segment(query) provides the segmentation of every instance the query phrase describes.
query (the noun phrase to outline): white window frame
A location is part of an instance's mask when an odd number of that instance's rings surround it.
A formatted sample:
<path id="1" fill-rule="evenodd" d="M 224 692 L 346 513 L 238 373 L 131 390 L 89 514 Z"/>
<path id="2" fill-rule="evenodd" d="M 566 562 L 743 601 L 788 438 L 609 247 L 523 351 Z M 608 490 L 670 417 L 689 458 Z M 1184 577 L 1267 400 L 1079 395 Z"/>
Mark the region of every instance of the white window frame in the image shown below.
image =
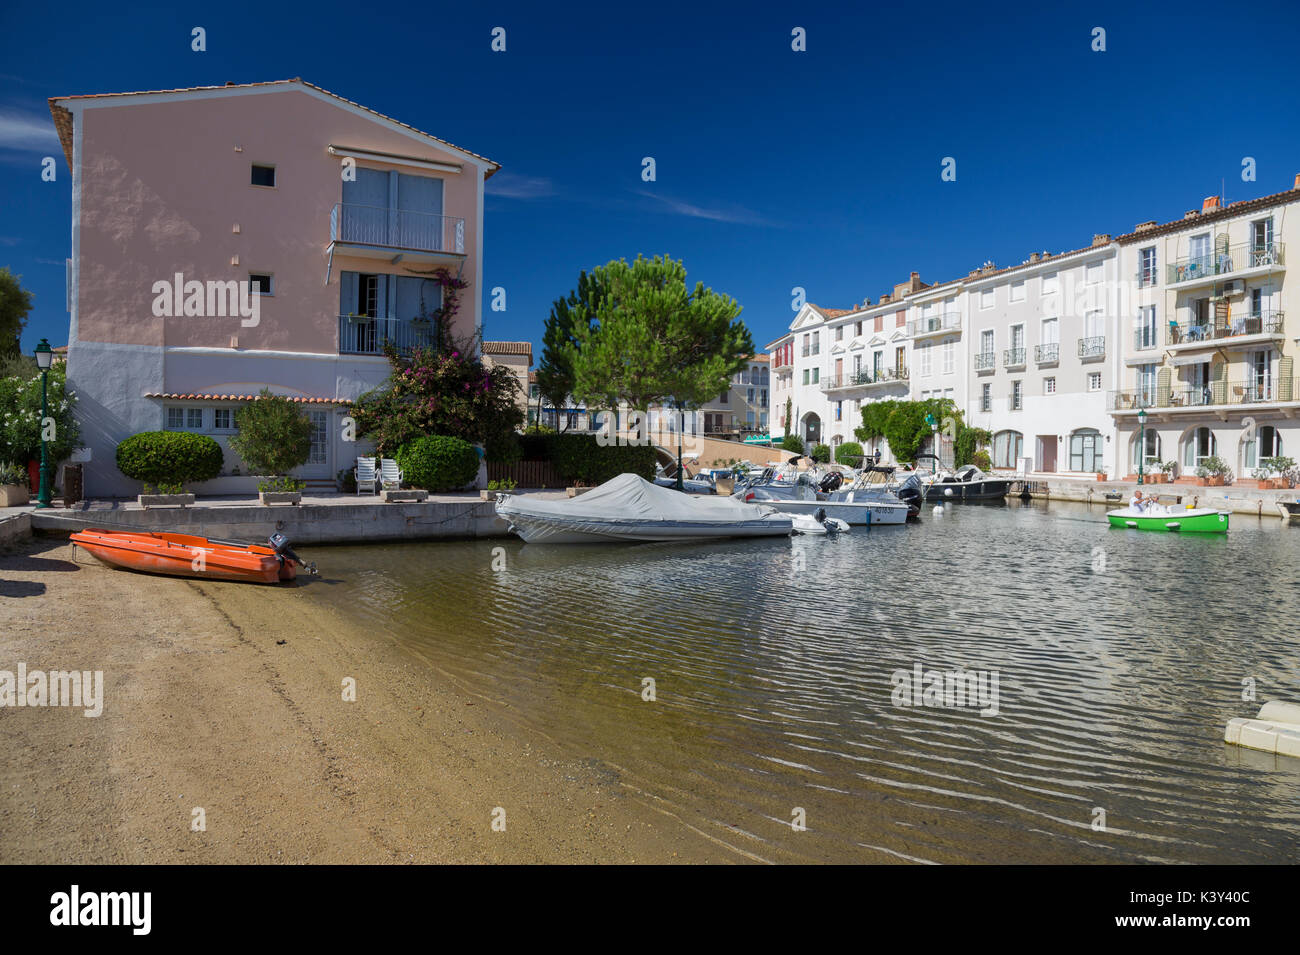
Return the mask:
<path id="1" fill-rule="evenodd" d="M 1020 281 L 1011 283 L 1009 293 L 1009 299 L 1012 303 L 1025 301 L 1025 279 Z"/>

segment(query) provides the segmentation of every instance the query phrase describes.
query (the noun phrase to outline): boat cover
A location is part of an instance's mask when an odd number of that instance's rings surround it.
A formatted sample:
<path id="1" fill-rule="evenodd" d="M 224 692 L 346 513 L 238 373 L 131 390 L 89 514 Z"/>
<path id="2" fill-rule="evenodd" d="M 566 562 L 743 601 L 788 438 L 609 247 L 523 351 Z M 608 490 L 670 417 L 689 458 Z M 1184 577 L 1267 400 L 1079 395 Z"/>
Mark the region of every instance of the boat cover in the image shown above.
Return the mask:
<path id="1" fill-rule="evenodd" d="M 515 496 L 502 501 L 496 509 L 503 518 L 516 514 L 559 518 L 569 521 L 611 522 L 628 524 L 651 523 L 734 523 L 739 524 L 763 519 L 773 513 L 770 509 L 756 507 L 728 497 L 689 495 L 653 484 L 634 474 L 624 473 L 597 487 L 574 498 L 557 500 Z"/>

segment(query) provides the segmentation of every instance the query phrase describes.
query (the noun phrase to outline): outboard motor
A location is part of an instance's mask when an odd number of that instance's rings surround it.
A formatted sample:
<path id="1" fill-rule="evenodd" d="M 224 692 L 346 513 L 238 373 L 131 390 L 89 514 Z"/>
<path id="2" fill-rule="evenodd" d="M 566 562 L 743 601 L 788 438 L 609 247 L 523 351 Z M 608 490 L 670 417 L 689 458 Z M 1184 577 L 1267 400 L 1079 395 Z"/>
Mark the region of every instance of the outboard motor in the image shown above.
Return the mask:
<path id="1" fill-rule="evenodd" d="M 840 527 L 836 521 L 828 520 L 825 508 L 818 508 L 814 515 L 814 519 L 825 527 L 829 537 L 839 534 Z"/>
<path id="2" fill-rule="evenodd" d="M 824 493 L 829 493 L 839 489 L 843 482 L 843 475 L 837 471 L 832 471 L 823 477 L 818 486 L 818 490 Z"/>
<path id="3" fill-rule="evenodd" d="M 290 541 L 284 534 L 277 532 L 272 534 L 268 540 L 269 545 L 281 560 L 291 560 L 306 570 L 312 575 L 317 575 L 318 571 L 314 562 L 308 563 L 301 560 L 289 546 Z"/>
<path id="4" fill-rule="evenodd" d="M 897 497 L 908 506 L 909 517 L 918 516 L 924 499 L 924 494 L 918 478 L 912 474 L 895 492 Z"/>

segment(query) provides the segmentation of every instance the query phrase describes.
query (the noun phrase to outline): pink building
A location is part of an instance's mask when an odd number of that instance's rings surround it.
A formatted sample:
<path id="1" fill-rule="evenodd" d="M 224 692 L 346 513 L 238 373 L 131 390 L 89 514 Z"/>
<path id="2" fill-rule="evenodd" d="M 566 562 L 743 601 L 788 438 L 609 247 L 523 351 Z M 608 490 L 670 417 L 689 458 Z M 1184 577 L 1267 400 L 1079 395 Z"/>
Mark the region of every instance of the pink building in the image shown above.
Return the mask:
<path id="1" fill-rule="evenodd" d="M 468 281 L 452 331 L 462 336 L 480 329 L 484 182 L 500 165 L 298 79 L 165 91 L 51 98 L 50 106 L 72 174 L 73 203 L 68 367 L 87 447 L 86 493 L 101 496 L 135 494 L 139 487 L 116 471 L 113 451 L 120 440 L 139 431 L 168 429 L 207 432 L 225 444 L 235 408 L 264 387 L 300 400 L 318 427 L 311 460 L 298 476 L 321 486 L 351 464 L 359 448 L 347 438 L 342 403 L 382 383 L 389 367 L 380 350 L 385 339 L 406 347 L 427 339 L 432 327 L 427 319 L 443 303 L 438 268 Z M 196 490 L 212 493 L 250 490 L 255 481 L 227 446 L 225 474 Z"/>

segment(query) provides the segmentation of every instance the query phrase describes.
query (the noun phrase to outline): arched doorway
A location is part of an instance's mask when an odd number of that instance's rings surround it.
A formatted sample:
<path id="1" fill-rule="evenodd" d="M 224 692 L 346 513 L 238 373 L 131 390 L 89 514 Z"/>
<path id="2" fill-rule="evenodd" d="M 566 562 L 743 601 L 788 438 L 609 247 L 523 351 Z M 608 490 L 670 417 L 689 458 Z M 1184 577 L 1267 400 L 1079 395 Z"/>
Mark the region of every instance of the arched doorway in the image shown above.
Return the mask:
<path id="1" fill-rule="evenodd" d="M 1189 472 L 1198 467 L 1205 458 L 1218 455 L 1217 440 L 1212 430 L 1208 427 L 1203 426 L 1190 430 L 1183 439 L 1183 464 L 1185 471 Z"/>
<path id="2" fill-rule="evenodd" d="M 821 436 L 822 430 L 820 418 L 816 413 L 810 413 L 805 416 L 803 426 L 803 439 L 806 445 L 813 445 L 821 442 Z M 810 452 L 811 447 L 807 448 Z"/>
<path id="3" fill-rule="evenodd" d="M 1023 450 L 1023 436 L 1021 432 L 1008 430 L 999 432 L 994 435 L 993 444 L 992 467 L 1002 469 L 1017 469 Z"/>
<path id="4" fill-rule="evenodd" d="M 1274 426 L 1265 425 L 1252 432 L 1248 430 L 1242 436 L 1241 476 L 1244 476 L 1263 466 L 1259 463 L 1264 459 L 1283 455 L 1280 433 Z"/>
<path id="5" fill-rule="evenodd" d="M 1160 434 L 1153 428 L 1147 428 L 1144 433 L 1140 431 L 1135 433 L 1130 444 L 1131 456 L 1131 473 L 1137 474 L 1140 463 L 1145 474 L 1158 469 L 1163 460 L 1162 455 L 1162 444 Z"/>

